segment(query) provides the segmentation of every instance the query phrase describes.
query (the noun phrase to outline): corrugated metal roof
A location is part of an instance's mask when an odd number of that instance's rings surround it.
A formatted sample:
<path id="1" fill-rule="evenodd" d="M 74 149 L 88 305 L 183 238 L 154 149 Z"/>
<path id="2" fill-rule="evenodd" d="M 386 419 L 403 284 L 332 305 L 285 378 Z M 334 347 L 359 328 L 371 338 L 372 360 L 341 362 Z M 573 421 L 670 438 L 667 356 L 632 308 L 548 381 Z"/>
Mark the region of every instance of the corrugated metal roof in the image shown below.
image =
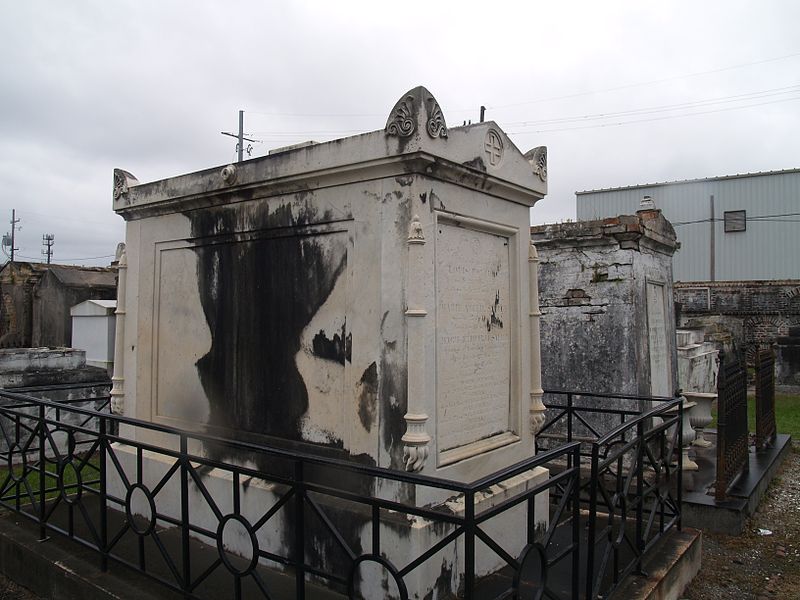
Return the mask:
<path id="1" fill-rule="evenodd" d="M 667 185 L 713 181 L 741 178 L 765 176 L 780 174 L 800 173 L 800 168 L 767 171 L 763 171 L 711 177 L 668 181 L 615 187 L 593 189 L 580 191 L 574 193 L 578 195 L 602 192 L 626 190 Z"/>

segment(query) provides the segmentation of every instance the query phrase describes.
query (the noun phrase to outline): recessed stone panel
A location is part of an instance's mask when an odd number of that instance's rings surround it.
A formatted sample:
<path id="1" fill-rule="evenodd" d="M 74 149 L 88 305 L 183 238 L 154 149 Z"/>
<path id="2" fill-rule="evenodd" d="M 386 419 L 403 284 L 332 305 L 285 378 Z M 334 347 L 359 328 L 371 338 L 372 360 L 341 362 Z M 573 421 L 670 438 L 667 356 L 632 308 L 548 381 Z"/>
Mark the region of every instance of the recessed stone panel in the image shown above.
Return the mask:
<path id="1" fill-rule="evenodd" d="M 511 283 L 509 264 L 509 241 L 507 237 L 440 221 L 437 228 L 436 250 L 437 356 L 437 439 L 440 454 L 509 431 L 511 372 L 511 333 L 513 326 L 510 305 Z"/>
<path id="2" fill-rule="evenodd" d="M 667 341 L 665 293 L 664 284 L 655 282 L 647 282 L 646 300 L 647 304 L 648 339 L 651 385 L 651 394 L 655 396 L 672 396 L 674 392 L 670 384 L 672 371 L 670 363 L 669 346 Z"/>
<path id="3" fill-rule="evenodd" d="M 157 416 L 259 435 L 267 435 L 340 447 L 346 435 L 343 414 L 345 371 L 350 359 L 351 340 L 346 320 L 347 231 L 322 227 L 320 231 L 306 228 L 276 233 L 248 233 L 222 239 L 202 239 L 179 242 L 182 247 L 159 246 L 156 303 L 156 361 L 154 372 L 156 387 L 156 412 Z"/>

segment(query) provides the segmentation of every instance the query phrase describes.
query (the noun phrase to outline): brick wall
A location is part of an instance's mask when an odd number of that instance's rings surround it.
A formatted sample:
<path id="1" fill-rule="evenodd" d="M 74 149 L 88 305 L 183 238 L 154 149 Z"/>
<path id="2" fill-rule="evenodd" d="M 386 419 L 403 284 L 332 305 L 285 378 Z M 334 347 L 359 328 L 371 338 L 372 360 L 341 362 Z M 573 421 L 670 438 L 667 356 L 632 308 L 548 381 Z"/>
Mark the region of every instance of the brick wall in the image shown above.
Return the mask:
<path id="1" fill-rule="evenodd" d="M 751 364 L 758 347 L 775 343 L 778 337 L 788 336 L 790 327 L 800 326 L 800 280 L 780 280 L 774 281 L 708 282 L 675 283 L 674 292 L 679 327 L 704 327 L 707 340 L 729 344 L 733 348 L 743 350 Z"/>

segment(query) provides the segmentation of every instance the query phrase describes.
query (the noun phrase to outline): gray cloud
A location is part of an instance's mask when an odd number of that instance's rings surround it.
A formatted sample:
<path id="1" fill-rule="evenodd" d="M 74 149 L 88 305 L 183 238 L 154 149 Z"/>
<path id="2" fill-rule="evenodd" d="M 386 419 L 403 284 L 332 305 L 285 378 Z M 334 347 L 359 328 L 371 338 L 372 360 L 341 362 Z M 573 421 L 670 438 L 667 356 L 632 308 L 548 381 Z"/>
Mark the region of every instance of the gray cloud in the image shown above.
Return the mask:
<path id="1" fill-rule="evenodd" d="M 795 100 L 709 114 L 615 125 L 633 117 L 530 126 L 517 123 L 631 110 L 724 97 L 799 84 L 800 56 L 692 77 L 680 77 L 800 52 L 793 28 L 800 18 L 800 6 L 786 0 L 762 4 L 745 2 L 599 3 L 444 3 L 310 2 L 141 2 L 15 3 L 5 8 L 0 30 L 0 82 L 0 218 L 7 222 L 14 207 L 22 218 L 21 255 L 39 256 L 42 232 L 56 234 L 56 259 L 109 255 L 124 235 L 123 221 L 111 211 L 111 171 L 122 166 L 145 182 L 231 162 L 234 142 L 218 132 L 236 130 L 238 109 L 246 109 L 246 129 L 262 140 L 253 155 L 263 155 L 270 148 L 308 139 L 323 140 L 379 128 L 398 95 L 420 83 L 435 93 L 451 126 L 477 117 L 481 103 L 523 151 L 543 143 L 549 147 L 550 195 L 533 209 L 534 222 L 574 218 L 574 190 L 750 171 L 796 167 L 800 151 L 799 93 L 762 100 Z M 708 106 L 709 110 L 739 106 L 742 102 Z M 660 112 L 648 116 L 665 118 L 680 112 Z M 600 127 L 564 130 L 589 123 Z"/>

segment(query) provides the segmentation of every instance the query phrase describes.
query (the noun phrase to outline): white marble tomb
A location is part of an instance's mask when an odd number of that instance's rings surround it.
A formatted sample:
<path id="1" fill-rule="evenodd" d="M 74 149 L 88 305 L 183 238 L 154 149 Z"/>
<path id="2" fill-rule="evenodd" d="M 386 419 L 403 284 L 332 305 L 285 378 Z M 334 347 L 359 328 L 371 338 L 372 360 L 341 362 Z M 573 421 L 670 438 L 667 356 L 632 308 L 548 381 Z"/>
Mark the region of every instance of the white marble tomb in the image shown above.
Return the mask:
<path id="1" fill-rule="evenodd" d="M 531 303 L 529 284 L 529 209 L 546 191 L 546 165 L 543 148 L 524 156 L 493 121 L 448 130 L 438 104 L 424 88 L 416 88 L 397 101 L 385 129 L 143 185 L 125 171 L 115 171 L 114 210 L 126 219 L 127 266 L 124 339 L 124 414 L 146 420 L 264 442 L 290 441 L 344 455 L 368 456 L 375 465 L 421 471 L 463 480 L 475 478 L 531 455 L 533 444 L 528 418 L 532 392 L 538 392 L 538 347 L 531 348 Z"/>
<path id="2" fill-rule="evenodd" d="M 546 151 L 542 146 L 523 155 L 494 121 L 449 129 L 437 101 L 424 87 L 415 88 L 399 98 L 382 130 L 324 143 L 306 145 L 247 161 L 144 184 L 122 169 L 114 172 L 114 210 L 126 220 L 126 252 L 121 265 L 114 406 L 126 416 L 245 440 L 293 447 L 392 469 L 414 471 L 468 483 L 533 455 L 534 433 L 542 418 L 536 256 L 529 234 L 529 210 L 547 191 Z M 506 523 L 509 553 L 525 542 L 523 528 Z M 523 488 L 547 479 L 546 469 L 536 469 L 513 482 Z M 425 547 L 430 530 L 412 524 L 413 538 L 402 543 Z M 411 495 L 404 489 L 402 499 L 424 505 L 446 500 L 435 495 Z M 154 480 L 168 468 L 156 456 L 145 456 Z M 139 431 L 127 433 L 153 443 L 171 443 L 165 438 Z M 209 476 L 208 488 L 229 485 Z M 432 589 L 422 580 L 415 594 Z M 485 502 L 501 502 L 506 490 Z M 266 488 L 260 505 L 270 502 Z"/>

